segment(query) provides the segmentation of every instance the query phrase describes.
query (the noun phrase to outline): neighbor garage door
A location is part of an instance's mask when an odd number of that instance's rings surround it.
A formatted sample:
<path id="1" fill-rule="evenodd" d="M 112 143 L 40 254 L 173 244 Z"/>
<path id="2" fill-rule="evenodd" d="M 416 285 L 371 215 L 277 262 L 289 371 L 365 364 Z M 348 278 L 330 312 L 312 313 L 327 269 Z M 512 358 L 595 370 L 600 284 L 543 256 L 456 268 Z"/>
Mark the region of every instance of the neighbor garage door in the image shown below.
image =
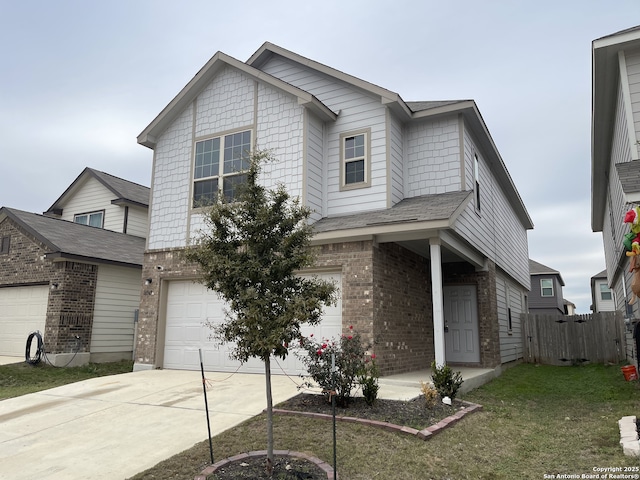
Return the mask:
<path id="1" fill-rule="evenodd" d="M 240 366 L 239 362 L 229 359 L 229 353 L 234 344 L 217 345 L 210 337 L 211 331 L 204 323 L 219 324 L 224 321 L 224 303 L 216 293 L 207 290 L 200 284 L 189 281 L 172 281 L 168 283 L 164 358 L 163 367 L 169 369 L 178 369 L 195 370 L 200 368 L 199 349 L 202 349 L 204 368 L 209 371 L 224 371 L 235 372 Z M 342 316 L 341 300 L 338 300 L 337 305 L 325 308 L 321 324 L 314 327 L 304 326 L 303 335 L 314 334 L 315 338 L 336 337 L 341 334 Z M 303 372 L 303 366 L 294 354 L 290 354 L 286 360 L 277 359 L 272 362 L 272 374 L 298 374 Z M 251 359 L 238 370 L 245 373 L 264 373 L 264 365 L 260 360 Z M 335 281 L 339 288 L 341 284 L 340 274 L 325 274 L 317 275 L 323 279 Z"/>
<path id="2" fill-rule="evenodd" d="M 13 287 L 0 288 L 0 355 L 24 357 L 27 338 L 31 332 L 38 330 L 44 335 L 49 287 L 45 285 L 43 286 Z"/>

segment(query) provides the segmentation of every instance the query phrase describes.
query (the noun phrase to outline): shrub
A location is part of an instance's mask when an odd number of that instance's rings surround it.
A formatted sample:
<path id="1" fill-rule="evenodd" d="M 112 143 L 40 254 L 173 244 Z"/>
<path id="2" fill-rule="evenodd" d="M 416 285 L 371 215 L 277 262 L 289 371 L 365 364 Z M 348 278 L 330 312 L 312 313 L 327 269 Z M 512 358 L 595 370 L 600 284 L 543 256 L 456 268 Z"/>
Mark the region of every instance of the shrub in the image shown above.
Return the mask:
<path id="1" fill-rule="evenodd" d="M 437 402 L 438 396 L 438 392 L 431 384 L 423 382 L 419 382 L 421 383 L 421 392 L 425 400 L 426 404 L 428 408 L 433 408 Z"/>
<path id="2" fill-rule="evenodd" d="M 357 374 L 363 370 L 365 351 L 358 333 L 353 332 L 353 327 L 349 327 L 350 331 L 349 335 L 343 335 L 338 339 L 324 339 L 320 342 L 316 341 L 312 335 L 308 338 L 302 338 L 299 343 L 304 352 L 296 354 L 306 367 L 308 373 L 307 379 L 302 386 L 313 387 L 309 378 L 319 385 L 326 394 L 335 391 L 337 404 L 342 407 L 347 407 L 351 397 L 351 393 L 356 384 Z M 335 372 L 332 372 L 332 354 L 335 355 Z"/>
<path id="3" fill-rule="evenodd" d="M 460 372 L 453 372 L 450 367 L 445 365 L 438 368 L 434 360 L 432 363 L 432 378 L 434 386 L 438 393 L 442 398 L 447 397 L 454 399 L 463 381 Z"/>
<path id="4" fill-rule="evenodd" d="M 364 399 L 367 405 L 372 406 L 377 398 L 379 389 L 378 378 L 379 380 L 379 371 L 375 361 L 375 355 L 371 355 L 371 360 L 364 360 L 364 366 L 358 376 L 358 381 L 362 389 Z"/>

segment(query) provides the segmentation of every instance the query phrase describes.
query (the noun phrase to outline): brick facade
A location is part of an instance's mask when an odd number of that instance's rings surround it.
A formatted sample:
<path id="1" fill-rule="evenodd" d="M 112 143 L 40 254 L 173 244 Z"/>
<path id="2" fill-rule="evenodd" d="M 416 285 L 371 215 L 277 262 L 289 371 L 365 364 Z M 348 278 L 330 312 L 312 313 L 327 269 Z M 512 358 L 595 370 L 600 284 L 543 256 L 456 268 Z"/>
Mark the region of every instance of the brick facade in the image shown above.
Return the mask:
<path id="1" fill-rule="evenodd" d="M 35 285 L 58 285 L 50 290 L 45 324 L 44 339 L 47 353 L 63 353 L 79 351 L 88 353 L 90 345 L 97 274 L 98 266 L 67 261 L 53 262 L 45 258 L 47 248 L 9 219 L 5 219 L 0 225 L 0 238 L 10 236 L 9 254 L 0 254 L 0 288 Z"/>
<path id="2" fill-rule="evenodd" d="M 430 265 L 428 260 L 394 243 L 374 245 L 370 240 L 345 243 L 329 244 L 317 247 L 316 269 L 341 272 L 342 277 L 342 301 L 343 333 L 347 333 L 350 325 L 362 335 L 364 341 L 371 344 L 371 352 L 376 354 L 382 374 L 387 375 L 429 368 L 435 357 L 431 292 Z M 135 363 L 157 365 L 157 352 L 164 342 L 164 331 L 158 326 L 163 306 L 162 280 L 197 278 L 197 268 L 184 260 L 180 250 L 146 252 L 142 278 L 152 281 L 142 289 Z M 469 263 L 443 264 L 444 281 L 448 284 L 465 284 L 472 283 L 477 285 L 481 365 L 486 367 L 500 365 L 499 329 L 497 319 L 497 305 L 495 281 L 495 265 L 490 264 L 487 271 L 477 272 Z"/>

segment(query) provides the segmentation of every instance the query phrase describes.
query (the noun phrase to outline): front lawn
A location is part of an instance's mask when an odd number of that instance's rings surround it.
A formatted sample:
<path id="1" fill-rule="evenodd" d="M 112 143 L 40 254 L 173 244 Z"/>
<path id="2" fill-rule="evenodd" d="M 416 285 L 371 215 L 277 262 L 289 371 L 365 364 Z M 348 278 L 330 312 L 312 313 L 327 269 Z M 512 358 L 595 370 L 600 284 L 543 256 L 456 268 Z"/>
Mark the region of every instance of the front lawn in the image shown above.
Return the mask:
<path id="1" fill-rule="evenodd" d="M 92 378 L 123 373 L 132 371 L 133 361 L 121 361 L 120 362 L 104 363 L 97 364 L 93 363 L 77 367 L 58 368 L 42 363 L 34 366 L 24 362 L 4 365 L 0 365 L 0 400 L 10 398 Z"/>
<path id="2" fill-rule="evenodd" d="M 594 467 L 639 467 L 639 459 L 624 456 L 619 444 L 618 419 L 626 415 L 640 415 L 640 383 L 625 382 L 619 366 L 594 365 L 578 367 L 558 367 L 523 364 L 505 371 L 502 376 L 481 388 L 462 396 L 464 400 L 482 404 L 485 410 L 473 414 L 426 442 L 413 437 L 349 423 L 338 423 L 338 472 L 340 480 L 391 479 L 542 479 L 546 475 L 573 475 L 594 474 Z M 307 452 L 328 462 L 332 461 L 332 439 L 331 422 L 295 417 L 276 416 L 274 420 L 275 448 Z M 216 461 L 241 452 L 266 449 L 265 416 L 260 415 L 213 438 L 214 454 Z M 204 441 L 134 477 L 135 480 L 191 479 L 203 469 L 209 458 L 208 442 Z"/>

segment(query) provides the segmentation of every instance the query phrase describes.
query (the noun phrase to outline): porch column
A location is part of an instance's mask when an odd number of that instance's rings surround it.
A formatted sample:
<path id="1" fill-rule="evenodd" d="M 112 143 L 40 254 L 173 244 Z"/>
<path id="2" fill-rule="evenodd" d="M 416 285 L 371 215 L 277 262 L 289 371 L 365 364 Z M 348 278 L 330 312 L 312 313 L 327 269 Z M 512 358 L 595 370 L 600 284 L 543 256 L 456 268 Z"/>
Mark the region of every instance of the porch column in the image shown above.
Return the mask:
<path id="1" fill-rule="evenodd" d="M 445 365 L 445 347 L 444 324 L 443 299 L 442 274 L 441 253 L 440 238 L 430 238 L 431 281 L 432 285 L 433 318 L 435 361 L 437 366 L 441 366 Z"/>

